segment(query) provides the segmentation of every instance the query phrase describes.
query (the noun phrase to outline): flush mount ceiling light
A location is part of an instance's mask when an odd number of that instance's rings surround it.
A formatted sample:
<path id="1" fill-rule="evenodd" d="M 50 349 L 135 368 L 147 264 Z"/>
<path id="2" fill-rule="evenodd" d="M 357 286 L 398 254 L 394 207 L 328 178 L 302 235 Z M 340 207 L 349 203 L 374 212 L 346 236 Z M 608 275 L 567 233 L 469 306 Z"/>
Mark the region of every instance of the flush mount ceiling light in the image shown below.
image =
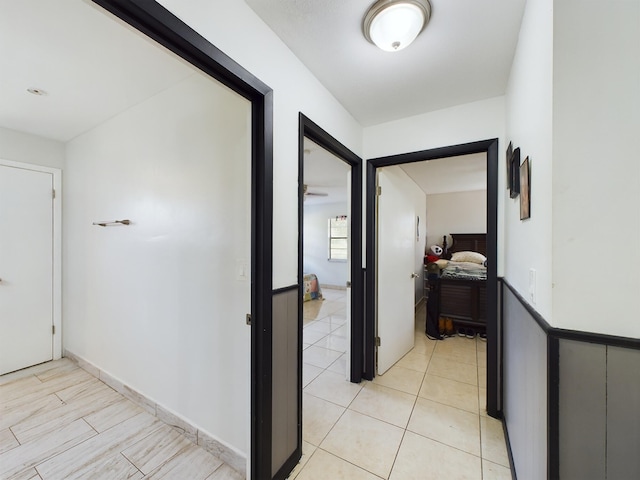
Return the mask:
<path id="1" fill-rule="evenodd" d="M 364 19 L 363 28 L 365 38 L 385 51 L 397 51 L 405 48 L 414 41 L 417 36 L 425 27 L 429 21 L 431 14 L 431 6 L 428 0 L 379 0 L 371 6 Z"/>

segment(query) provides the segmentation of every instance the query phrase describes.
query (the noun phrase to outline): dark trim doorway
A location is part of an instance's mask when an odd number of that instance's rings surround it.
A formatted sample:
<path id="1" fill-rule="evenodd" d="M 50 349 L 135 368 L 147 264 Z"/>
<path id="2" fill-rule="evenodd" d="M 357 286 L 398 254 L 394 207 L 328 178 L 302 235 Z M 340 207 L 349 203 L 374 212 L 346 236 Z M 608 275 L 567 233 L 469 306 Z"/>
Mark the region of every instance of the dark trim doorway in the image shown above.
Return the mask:
<path id="1" fill-rule="evenodd" d="M 155 1 L 143 0 L 92 0 L 97 4 L 251 102 L 252 106 L 251 127 L 252 157 L 251 208 L 252 235 L 251 242 L 251 456 L 250 461 L 251 479 L 271 479 L 272 397 L 272 260 L 273 178 L 273 93 L 270 88 Z"/>
<path id="2" fill-rule="evenodd" d="M 302 290 L 303 266 L 303 212 L 304 154 L 303 149 L 304 137 L 308 138 L 351 166 L 352 170 L 351 179 L 351 266 L 351 303 L 350 370 L 349 375 L 351 382 L 358 383 L 362 380 L 364 359 L 363 345 L 362 340 L 364 333 L 364 276 L 362 268 L 362 160 L 356 155 L 302 113 L 299 113 L 299 150 L 298 155 L 299 165 L 298 224 L 299 228 L 298 245 L 298 281 Z M 299 308 L 300 329 L 302 330 L 302 302 L 300 299 Z"/>
<path id="3" fill-rule="evenodd" d="M 486 153 L 487 157 L 487 257 L 494 261 L 488 263 L 487 276 L 487 409 L 489 416 L 499 417 L 501 413 L 501 376 L 500 341 L 498 319 L 497 245 L 498 179 L 498 138 L 475 142 L 371 159 L 367 163 L 366 198 L 366 243 L 367 247 L 366 260 L 367 267 L 365 309 L 364 356 L 365 360 L 363 378 L 370 380 L 375 377 L 375 319 L 376 299 L 375 294 L 376 280 L 376 241 L 375 218 L 376 168 L 438 159 L 476 153 Z"/>

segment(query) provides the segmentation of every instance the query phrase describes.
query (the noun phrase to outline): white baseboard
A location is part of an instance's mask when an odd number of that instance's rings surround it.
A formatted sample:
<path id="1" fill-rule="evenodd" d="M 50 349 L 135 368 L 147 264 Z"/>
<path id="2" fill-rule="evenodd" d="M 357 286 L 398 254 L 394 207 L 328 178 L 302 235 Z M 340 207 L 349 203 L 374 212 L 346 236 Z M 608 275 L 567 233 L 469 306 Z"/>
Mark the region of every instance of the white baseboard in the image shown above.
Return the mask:
<path id="1" fill-rule="evenodd" d="M 73 361 L 80 367 L 125 397 L 179 432 L 186 438 L 220 459 L 246 478 L 246 456 L 230 447 L 203 430 L 200 429 L 175 413 L 149 398 L 141 394 L 105 372 L 83 358 L 65 349 L 62 355 Z"/>

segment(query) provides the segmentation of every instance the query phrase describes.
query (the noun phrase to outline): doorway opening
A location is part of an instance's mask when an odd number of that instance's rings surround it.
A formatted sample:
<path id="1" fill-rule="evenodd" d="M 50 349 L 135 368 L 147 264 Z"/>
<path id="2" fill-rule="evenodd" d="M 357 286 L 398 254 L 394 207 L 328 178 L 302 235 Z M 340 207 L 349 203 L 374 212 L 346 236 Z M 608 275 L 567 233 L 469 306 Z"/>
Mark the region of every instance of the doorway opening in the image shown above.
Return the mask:
<path id="1" fill-rule="evenodd" d="M 376 325 L 376 315 L 378 304 L 377 283 L 379 271 L 376 255 L 379 241 L 376 229 L 377 216 L 376 205 L 378 170 L 387 167 L 472 154 L 482 153 L 486 154 L 486 199 L 487 203 L 486 216 L 486 255 L 489 260 L 487 264 L 486 297 L 487 373 L 487 411 L 491 416 L 498 417 L 500 413 L 500 344 L 498 318 L 497 255 L 497 223 L 498 143 L 497 139 L 476 142 L 374 159 L 367 161 L 367 181 L 366 190 L 367 206 L 366 219 L 367 229 L 366 233 L 367 255 L 366 295 L 365 308 L 366 312 L 364 344 L 365 352 L 364 378 L 371 379 L 376 375 L 377 334 Z"/>
<path id="2" fill-rule="evenodd" d="M 309 205 L 313 202 L 312 197 L 329 198 L 330 188 L 314 184 L 329 181 L 328 170 L 317 165 L 312 166 L 313 154 L 321 153 L 326 156 L 330 156 L 331 160 L 325 159 L 323 165 L 333 164 L 334 179 L 343 185 L 337 188 L 342 192 L 341 203 L 348 213 L 329 215 L 334 220 L 335 236 L 333 240 L 333 256 L 338 257 L 348 257 L 346 262 L 339 258 L 330 259 L 332 234 L 329 229 L 331 222 L 328 216 L 325 221 L 326 259 L 323 266 L 342 271 L 338 276 L 333 276 L 333 272 L 326 270 L 332 280 L 327 284 L 344 289 L 345 313 L 347 321 L 345 331 L 346 348 L 345 361 L 346 368 L 345 375 L 348 380 L 355 383 L 361 382 L 364 363 L 362 341 L 364 326 L 363 302 L 364 296 L 364 280 L 361 266 L 362 252 L 362 160 L 311 120 L 301 113 L 299 119 L 299 250 L 298 273 L 300 293 L 299 314 L 301 330 L 303 323 L 303 301 L 305 266 L 305 196 Z M 341 239 L 339 227 L 345 223 L 348 227 L 348 240 Z M 305 149 L 310 150 L 306 156 L 309 163 L 308 172 L 305 168 Z M 328 193 L 327 197 L 308 195 L 311 193 Z M 315 210 L 322 211 L 324 207 L 317 206 Z M 320 285 L 325 280 L 319 277 Z M 343 281 L 344 285 L 334 285 Z M 305 195 L 305 183 L 308 187 Z M 313 262 L 307 266 L 314 266 Z M 313 151 L 316 146 L 319 150 Z"/>

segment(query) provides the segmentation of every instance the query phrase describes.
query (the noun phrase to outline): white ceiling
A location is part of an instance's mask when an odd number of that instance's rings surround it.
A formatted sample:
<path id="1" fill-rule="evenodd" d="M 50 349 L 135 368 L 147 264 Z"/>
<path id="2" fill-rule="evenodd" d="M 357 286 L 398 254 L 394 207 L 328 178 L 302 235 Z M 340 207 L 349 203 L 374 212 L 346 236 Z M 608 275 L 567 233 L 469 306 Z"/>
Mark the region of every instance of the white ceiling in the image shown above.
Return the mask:
<path id="1" fill-rule="evenodd" d="M 118 20 L 91 2 L 80 0 L 29 0 L 5 1 L 0 4 L 0 126 L 64 142 L 69 140 L 195 73 L 194 68 Z M 26 91 L 30 86 L 45 90 L 48 94 L 44 96 L 34 96 Z"/>
<path id="2" fill-rule="evenodd" d="M 324 196 L 319 196 L 307 195 L 305 199 L 305 205 L 315 205 L 341 202 L 346 204 L 347 200 L 347 174 L 350 169 L 349 165 L 314 142 L 305 137 L 304 142 L 304 183 L 308 185 L 308 192 L 327 194 Z"/>
<path id="3" fill-rule="evenodd" d="M 244 0 L 249 5 L 338 100 L 363 126 L 367 126 L 504 94 L 517 41 L 525 0 L 432 0 L 432 17 L 426 28 L 412 45 L 398 52 L 384 52 L 368 42 L 362 34 L 362 20 L 373 0 Z"/>
<path id="4" fill-rule="evenodd" d="M 378 50 L 363 38 L 359 27 L 370 0 L 246 0 L 363 125 L 379 122 L 503 93 L 524 0 L 446 0 L 433 0 L 433 17 L 427 28 L 413 45 L 395 54 Z M 87 0 L 21 0 L 0 2 L 0 126 L 65 142 L 199 71 Z M 480 176 L 484 177 L 484 159 L 458 167 L 454 159 L 446 159 L 447 166 L 439 169 L 434 161 L 403 167 L 426 192 L 478 190 Z M 311 142 L 308 146 L 312 161 L 305 168 L 305 181 L 313 187 L 321 187 L 330 197 L 316 197 L 308 203 L 346 200 L 345 178 L 346 164 Z M 26 91 L 32 86 L 49 92 L 44 96 L 34 96 Z"/>
<path id="5" fill-rule="evenodd" d="M 486 190 L 486 153 L 473 154 L 432 160 L 401 165 L 401 167 L 427 195 L 456 192 Z"/>

